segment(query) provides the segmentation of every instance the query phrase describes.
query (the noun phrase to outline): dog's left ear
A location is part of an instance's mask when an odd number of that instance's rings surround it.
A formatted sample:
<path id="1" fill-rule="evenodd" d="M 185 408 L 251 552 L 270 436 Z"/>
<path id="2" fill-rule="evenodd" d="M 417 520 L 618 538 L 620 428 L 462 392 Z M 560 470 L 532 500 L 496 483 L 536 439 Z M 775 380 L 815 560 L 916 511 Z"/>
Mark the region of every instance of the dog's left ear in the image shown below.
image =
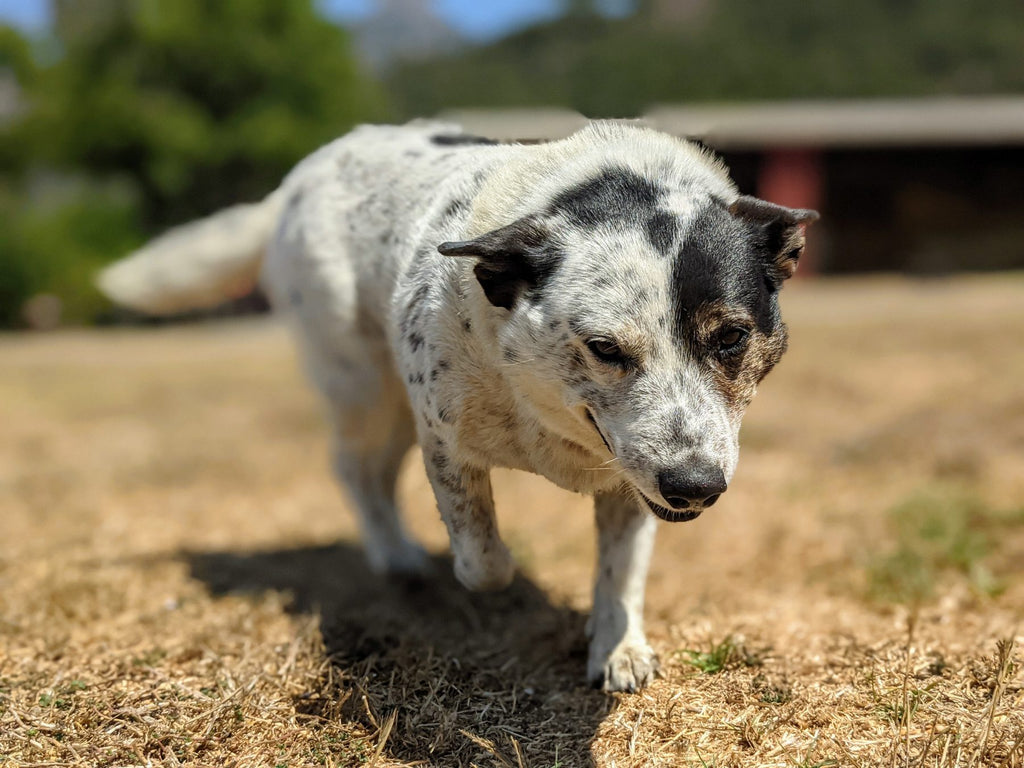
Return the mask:
<path id="1" fill-rule="evenodd" d="M 510 309 L 523 291 L 537 286 L 557 265 L 557 258 L 546 249 L 549 239 L 549 230 L 537 216 L 528 216 L 471 240 L 441 243 L 437 249 L 443 255 L 461 257 L 475 257 L 478 261 L 473 271 L 489 301 L 495 306 Z"/>
<path id="2" fill-rule="evenodd" d="M 765 245 L 770 259 L 767 265 L 770 279 L 775 288 L 781 287 L 782 282 L 794 274 L 805 245 L 804 227 L 818 219 L 820 215 L 814 210 L 789 208 L 750 196 L 740 196 L 728 207 L 731 214 L 759 226 L 765 238 Z"/>

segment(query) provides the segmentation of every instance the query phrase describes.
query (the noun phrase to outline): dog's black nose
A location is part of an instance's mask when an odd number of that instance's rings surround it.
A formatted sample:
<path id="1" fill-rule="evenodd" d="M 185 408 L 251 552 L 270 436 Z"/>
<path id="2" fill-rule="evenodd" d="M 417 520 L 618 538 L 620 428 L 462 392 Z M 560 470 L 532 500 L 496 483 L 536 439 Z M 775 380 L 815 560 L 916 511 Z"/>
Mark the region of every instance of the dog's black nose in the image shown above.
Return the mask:
<path id="1" fill-rule="evenodd" d="M 728 487 L 723 472 L 718 466 L 711 464 L 697 464 L 680 468 L 662 471 L 658 476 L 659 491 L 667 503 L 674 509 L 685 509 L 691 506 L 710 507 Z"/>

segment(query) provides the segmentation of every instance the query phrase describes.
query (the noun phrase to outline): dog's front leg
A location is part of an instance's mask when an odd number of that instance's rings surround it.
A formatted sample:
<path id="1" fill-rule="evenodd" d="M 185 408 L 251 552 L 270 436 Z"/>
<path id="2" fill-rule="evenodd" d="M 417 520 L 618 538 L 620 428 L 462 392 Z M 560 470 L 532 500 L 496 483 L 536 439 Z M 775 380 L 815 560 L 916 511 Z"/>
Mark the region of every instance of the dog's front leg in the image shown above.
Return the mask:
<path id="1" fill-rule="evenodd" d="M 489 471 L 455 462 L 442 445 L 424 451 L 427 473 L 433 488 L 441 515 L 448 531 L 454 559 L 454 571 L 457 578 L 468 589 L 477 591 L 502 589 L 510 584 L 514 576 L 515 564 L 509 551 L 499 536 L 489 475 Z"/>
<path id="2" fill-rule="evenodd" d="M 643 612 L 645 585 L 657 521 L 630 496 L 619 492 L 595 495 L 595 506 L 599 552 L 593 609 L 587 629 L 591 637 L 588 664 L 588 678 L 592 684 L 607 691 L 635 691 L 645 686 L 652 680 L 658 669 L 658 659 L 648 644 L 643 629 Z"/>

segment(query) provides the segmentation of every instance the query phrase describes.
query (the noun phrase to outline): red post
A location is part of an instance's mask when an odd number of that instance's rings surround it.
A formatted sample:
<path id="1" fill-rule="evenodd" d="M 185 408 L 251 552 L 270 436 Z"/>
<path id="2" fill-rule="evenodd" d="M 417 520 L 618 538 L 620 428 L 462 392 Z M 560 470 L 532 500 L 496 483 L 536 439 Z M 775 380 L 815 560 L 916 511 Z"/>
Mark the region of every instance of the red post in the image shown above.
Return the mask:
<path id="1" fill-rule="evenodd" d="M 758 196 L 769 201 L 790 207 L 820 210 L 823 200 L 823 172 L 820 152 L 813 149 L 775 149 L 767 151 L 762 160 L 758 182 Z M 815 246 L 812 229 L 808 234 L 808 241 L 796 275 L 811 276 L 820 273 L 820 254 Z"/>

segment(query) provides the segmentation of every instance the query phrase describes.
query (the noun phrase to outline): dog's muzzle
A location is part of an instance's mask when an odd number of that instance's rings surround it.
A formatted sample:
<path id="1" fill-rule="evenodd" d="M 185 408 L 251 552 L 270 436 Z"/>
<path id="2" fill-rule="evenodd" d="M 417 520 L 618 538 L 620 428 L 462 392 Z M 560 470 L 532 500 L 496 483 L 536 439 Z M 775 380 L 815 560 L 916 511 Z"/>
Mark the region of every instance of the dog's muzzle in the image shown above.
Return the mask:
<path id="1" fill-rule="evenodd" d="M 713 505 L 727 488 L 724 472 L 715 464 L 695 462 L 688 465 L 686 469 L 665 470 L 658 474 L 658 489 L 663 499 L 673 506 L 667 507 L 654 502 L 636 486 L 632 487 L 638 497 L 658 517 L 668 522 L 683 522 L 695 519 L 707 508 Z M 616 455 L 608 439 L 590 409 L 586 408 L 584 413 L 611 454 Z"/>
<path id="2" fill-rule="evenodd" d="M 682 522 L 695 519 L 706 509 L 714 504 L 727 489 L 727 484 L 723 471 L 715 464 L 697 461 L 689 463 L 683 468 L 662 471 L 658 475 L 658 488 L 661 495 L 671 506 L 666 507 L 654 502 L 641 492 L 643 500 L 656 516 L 669 522 Z"/>
<path id="3" fill-rule="evenodd" d="M 727 489 L 727 484 L 724 473 L 717 464 L 706 461 L 695 460 L 687 463 L 684 467 L 661 471 L 658 475 L 658 488 L 663 499 L 675 510 L 706 508 L 712 506 Z"/>

